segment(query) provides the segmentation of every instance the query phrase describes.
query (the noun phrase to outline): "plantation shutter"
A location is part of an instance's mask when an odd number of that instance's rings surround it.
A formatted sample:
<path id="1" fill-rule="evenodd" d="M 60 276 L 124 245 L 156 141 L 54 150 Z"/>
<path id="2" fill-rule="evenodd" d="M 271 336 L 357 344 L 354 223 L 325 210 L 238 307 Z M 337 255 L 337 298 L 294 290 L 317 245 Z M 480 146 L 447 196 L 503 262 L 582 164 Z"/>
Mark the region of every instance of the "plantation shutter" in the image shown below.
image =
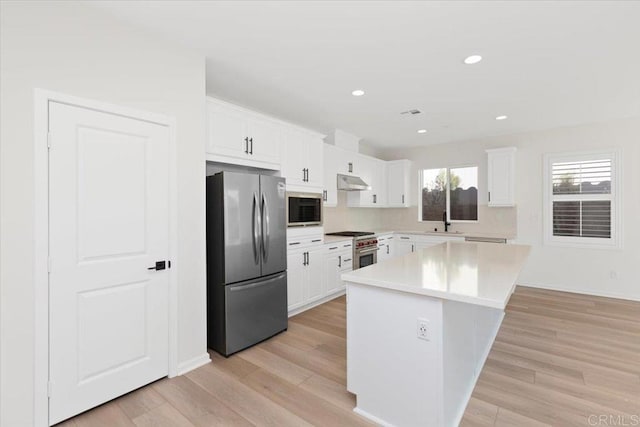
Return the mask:
<path id="1" fill-rule="evenodd" d="M 612 158 L 603 158 L 594 160 L 557 162 L 553 162 L 551 169 L 553 190 L 552 194 L 553 212 L 553 236 L 581 237 L 610 239 L 612 235 Z"/>

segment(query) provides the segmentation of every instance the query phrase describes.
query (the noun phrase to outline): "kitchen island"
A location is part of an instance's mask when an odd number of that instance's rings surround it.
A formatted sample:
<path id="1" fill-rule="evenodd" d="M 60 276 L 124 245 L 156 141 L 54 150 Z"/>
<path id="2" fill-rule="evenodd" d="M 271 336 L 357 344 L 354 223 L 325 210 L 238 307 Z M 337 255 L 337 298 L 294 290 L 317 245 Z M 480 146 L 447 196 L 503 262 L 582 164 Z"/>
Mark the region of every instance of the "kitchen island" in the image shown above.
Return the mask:
<path id="1" fill-rule="evenodd" d="M 479 374 L 501 324 L 505 307 L 515 287 L 515 281 L 529 254 L 529 246 L 491 243 L 447 242 L 342 275 L 347 286 L 347 389 L 357 396 L 356 412 L 381 425 L 398 426 L 458 426 Z"/>

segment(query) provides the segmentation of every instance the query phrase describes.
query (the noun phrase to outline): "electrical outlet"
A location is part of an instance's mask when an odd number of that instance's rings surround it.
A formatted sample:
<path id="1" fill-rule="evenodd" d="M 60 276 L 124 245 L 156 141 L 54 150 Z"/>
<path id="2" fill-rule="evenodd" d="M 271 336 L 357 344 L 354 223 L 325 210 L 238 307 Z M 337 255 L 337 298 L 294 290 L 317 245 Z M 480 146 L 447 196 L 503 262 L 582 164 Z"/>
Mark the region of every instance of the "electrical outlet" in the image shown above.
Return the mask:
<path id="1" fill-rule="evenodd" d="M 428 341 L 430 341 L 430 332 L 429 321 L 426 319 L 422 318 L 418 318 L 417 323 L 417 338 Z"/>

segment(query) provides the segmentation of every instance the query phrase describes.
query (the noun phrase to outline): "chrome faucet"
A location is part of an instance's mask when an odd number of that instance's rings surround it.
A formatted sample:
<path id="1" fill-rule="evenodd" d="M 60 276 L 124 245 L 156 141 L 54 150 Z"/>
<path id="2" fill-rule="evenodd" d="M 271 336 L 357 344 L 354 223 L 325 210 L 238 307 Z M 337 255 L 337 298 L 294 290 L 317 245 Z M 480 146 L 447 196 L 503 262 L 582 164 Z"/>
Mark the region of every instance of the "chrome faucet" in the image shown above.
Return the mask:
<path id="1" fill-rule="evenodd" d="M 447 221 L 447 214 L 446 210 L 444 211 L 443 212 L 442 221 L 444 222 L 445 232 L 448 232 L 448 228 L 451 224 L 451 223 Z"/>

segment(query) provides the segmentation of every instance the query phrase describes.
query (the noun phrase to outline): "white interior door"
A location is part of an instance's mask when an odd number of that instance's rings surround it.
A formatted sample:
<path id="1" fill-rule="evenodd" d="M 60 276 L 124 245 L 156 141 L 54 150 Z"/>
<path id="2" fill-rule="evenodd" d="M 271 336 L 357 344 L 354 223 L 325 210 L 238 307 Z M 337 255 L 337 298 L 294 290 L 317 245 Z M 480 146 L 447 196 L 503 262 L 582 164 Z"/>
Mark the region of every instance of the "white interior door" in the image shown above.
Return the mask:
<path id="1" fill-rule="evenodd" d="M 51 146 L 49 154 L 49 250 L 50 258 L 49 293 L 49 330 L 50 425 L 58 422 L 167 375 L 168 370 L 168 270 L 147 270 L 157 262 L 168 258 L 168 220 L 168 154 L 169 132 L 167 127 L 127 117 L 51 102 L 49 108 L 49 125 Z"/>

